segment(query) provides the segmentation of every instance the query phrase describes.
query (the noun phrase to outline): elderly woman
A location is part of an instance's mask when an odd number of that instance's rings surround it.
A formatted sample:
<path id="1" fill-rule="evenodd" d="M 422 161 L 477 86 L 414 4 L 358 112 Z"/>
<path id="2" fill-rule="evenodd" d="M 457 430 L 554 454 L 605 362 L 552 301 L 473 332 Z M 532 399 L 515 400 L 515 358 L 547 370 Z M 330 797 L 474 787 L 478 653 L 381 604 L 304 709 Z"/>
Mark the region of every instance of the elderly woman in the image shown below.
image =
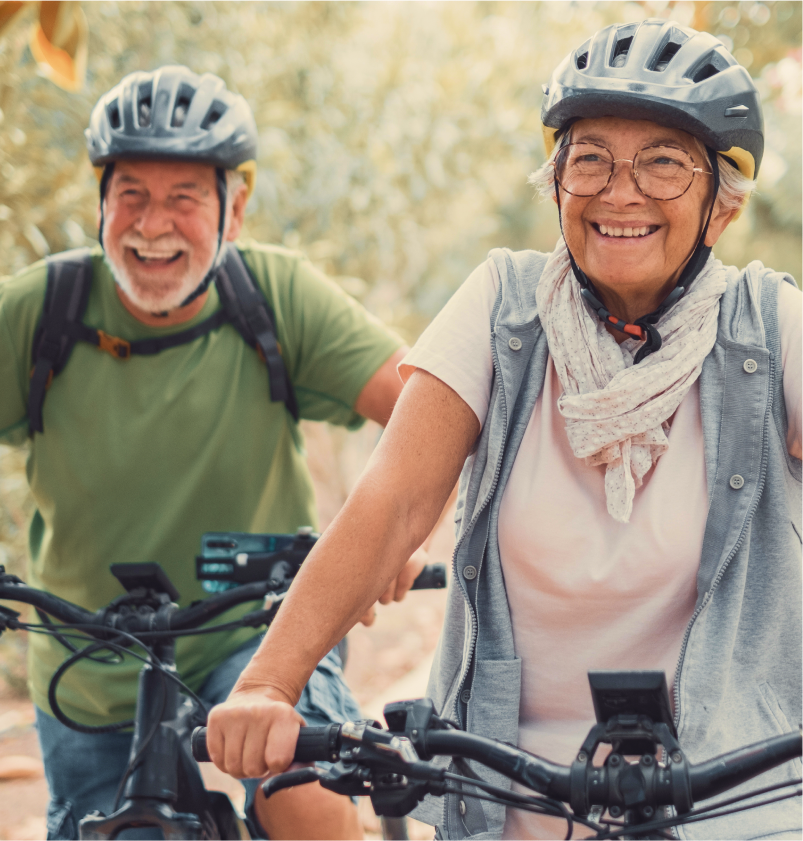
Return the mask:
<path id="1" fill-rule="evenodd" d="M 590 669 L 660 669 L 669 677 L 680 741 L 692 763 L 796 727 L 801 720 L 800 516 L 801 446 L 801 296 L 791 279 L 753 262 L 744 270 L 723 266 L 710 251 L 747 199 L 763 152 L 763 128 L 758 96 L 749 76 L 714 37 L 667 22 L 649 21 L 605 28 L 566 58 L 550 79 L 541 111 L 550 159 L 530 180 L 556 201 L 563 234 L 552 253 L 492 251 L 426 331 L 399 369 L 407 382 L 386 434 L 340 515 L 319 542 L 270 632 L 227 703 L 211 712 L 209 750 L 220 768 L 243 777 L 281 770 L 291 761 L 299 717 L 291 709 L 315 665 L 387 586 L 432 526 L 459 473 L 458 536 L 449 606 L 429 688 L 439 710 L 466 729 L 513 743 L 559 762 L 570 763 L 594 718 L 585 672 Z M 452 795 L 419 811 L 447 838 L 557 837 L 552 819 Z M 800 809 L 789 800 L 750 812 L 689 825 L 687 838 L 777 837 L 800 830 Z M 767 784 L 790 775 L 782 768 L 762 778 Z"/>

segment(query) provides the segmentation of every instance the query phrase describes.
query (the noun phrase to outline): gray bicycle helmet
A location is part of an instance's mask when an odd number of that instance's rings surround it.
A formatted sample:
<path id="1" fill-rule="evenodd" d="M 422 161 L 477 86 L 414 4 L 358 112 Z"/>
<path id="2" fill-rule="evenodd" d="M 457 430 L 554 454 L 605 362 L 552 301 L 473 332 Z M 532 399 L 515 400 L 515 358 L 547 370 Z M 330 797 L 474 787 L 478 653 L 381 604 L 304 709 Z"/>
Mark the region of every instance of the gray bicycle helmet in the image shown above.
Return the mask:
<path id="1" fill-rule="evenodd" d="M 85 136 L 90 159 L 94 167 L 101 168 L 115 161 L 125 159 L 174 160 L 208 164 L 221 169 L 242 171 L 250 194 L 253 189 L 256 169 L 257 129 L 250 107 L 242 96 L 228 91 L 223 80 L 210 73 L 200 76 L 183 66 L 166 66 L 151 72 L 137 72 L 130 74 L 99 100 L 93 109 Z"/>
<path id="2" fill-rule="evenodd" d="M 229 91 L 221 78 L 209 73 L 199 76 L 183 65 L 171 65 L 149 72 L 135 72 L 125 77 L 95 104 L 85 136 L 88 152 L 100 184 L 100 213 L 99 242 L 103 244 L 105 193 L 115 162 L 123 159 L 194 162 L 214 166 L 220 208 L 216 256 L 213 267 L 199 285 L 179 306 L 184 307 L 205 292 L 214 277 L 223 239 L 227 190 L 225 170 L 237 170 L 243 174 L 249 197 L 254 188 L 256 172 L 257 130 L 252 112 L 244 97 Z"/>
<path id="3" fill-rule="evenodd" d="M 541 115 L 547 154 L 552 153 L 559 131 L 575 119 L 614 116 L 648 120 L 669 127 L 681 129 L 698 138 L 708 147 L 730 158 L 746 178 L 754 179 L 761 163 L 764 145 L 763 116 L 758 92 L 749 74 L 713 35 L 691 29 L 670 21 L 649 19 L 639 23 L 615 24 L 602 29 L 563 60 L 553 73 L 544 91 Z"/>

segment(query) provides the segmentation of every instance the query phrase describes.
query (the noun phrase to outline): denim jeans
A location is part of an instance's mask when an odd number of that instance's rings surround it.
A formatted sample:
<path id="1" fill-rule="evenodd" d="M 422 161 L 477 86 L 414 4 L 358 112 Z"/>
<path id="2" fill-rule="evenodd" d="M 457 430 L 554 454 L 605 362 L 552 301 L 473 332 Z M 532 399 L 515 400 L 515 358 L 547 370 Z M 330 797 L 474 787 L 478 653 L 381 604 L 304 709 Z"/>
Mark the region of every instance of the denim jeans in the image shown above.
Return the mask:
<path id="1" fill-rule="evenodd" d="M 100 734 L 84 734 L 67 728 L 50 715 L 36 708 L 37 728 L 50 796 L 47 815 L 47 839 L 78 839 L 78 821 L 91 811 L 97 810 L 109 815 L 113 810 L 115 794 L 128 763 L 132 737 L 132 732 L 117 732 Z M 335 648 L 321 661 L 306 687 L 296 708 L 311 726 L 357 719 L 360 715 L 359 708 L 344 681 L 339 653 Z M 210 706 L 225 700 L 241 672 L 253 655 L 260 641 L 258 637 L 241 647 L 208 676 L 198 694 Z M 122 839 L 150 839 L 163 837 L 158 829 L 129 829 L 118 837 Z M 254 823 L 252 806 L 259 780 L 241 780 L 246 792 L 246 813 Z"/>

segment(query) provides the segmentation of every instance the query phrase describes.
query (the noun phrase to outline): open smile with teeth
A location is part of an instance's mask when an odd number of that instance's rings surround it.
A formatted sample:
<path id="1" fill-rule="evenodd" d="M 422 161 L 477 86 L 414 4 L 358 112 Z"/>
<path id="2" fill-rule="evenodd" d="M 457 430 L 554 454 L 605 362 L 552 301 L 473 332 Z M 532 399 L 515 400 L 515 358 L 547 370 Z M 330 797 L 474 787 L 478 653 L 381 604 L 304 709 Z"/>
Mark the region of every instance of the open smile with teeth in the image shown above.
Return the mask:
<path id="1" fill-rule="evenodd" d="M 175 262 L 182 256 L 184 252 L 180 250 L 175 252 L 161 252 L 140 250 L 132 248 L 131 250 L 137 260 L 143 263 L 163 263 L 167 264 Z"/>
<path id="2" fill-rule="evenodd" d="M 619 227 L 609 226 L 593 223 L 593 227 L 597 230 L 604 236 L 614 238 L 622 237 L 629 238 L 636 238 L 648 236 L 658 230 L 659 226 Z"/>

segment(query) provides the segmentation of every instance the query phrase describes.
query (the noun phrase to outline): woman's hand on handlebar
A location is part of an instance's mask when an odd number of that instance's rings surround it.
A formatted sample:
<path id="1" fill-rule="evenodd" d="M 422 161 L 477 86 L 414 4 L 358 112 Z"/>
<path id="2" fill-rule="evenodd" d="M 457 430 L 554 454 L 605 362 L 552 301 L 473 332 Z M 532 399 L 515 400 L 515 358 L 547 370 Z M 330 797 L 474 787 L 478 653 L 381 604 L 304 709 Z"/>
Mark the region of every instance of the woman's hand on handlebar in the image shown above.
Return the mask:
<path id="1" fill-rule="evenodd" d="M 208 718 L 207 748 L 212 761 L 221 771 L 238 778 L 255 778 L 264 776 L 268 773 L 280 773 L 287 769 L 293 760 L 299 729 L 306 722 L 295 709 L 289 698 L 275 688 L 238 682 L 225 702 L 212 708 Z"/>

